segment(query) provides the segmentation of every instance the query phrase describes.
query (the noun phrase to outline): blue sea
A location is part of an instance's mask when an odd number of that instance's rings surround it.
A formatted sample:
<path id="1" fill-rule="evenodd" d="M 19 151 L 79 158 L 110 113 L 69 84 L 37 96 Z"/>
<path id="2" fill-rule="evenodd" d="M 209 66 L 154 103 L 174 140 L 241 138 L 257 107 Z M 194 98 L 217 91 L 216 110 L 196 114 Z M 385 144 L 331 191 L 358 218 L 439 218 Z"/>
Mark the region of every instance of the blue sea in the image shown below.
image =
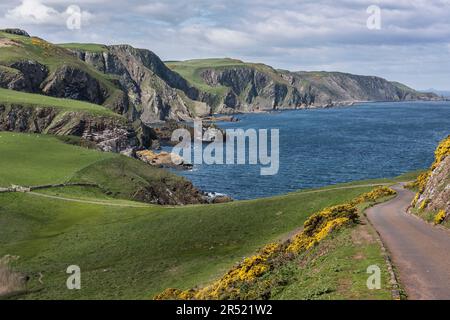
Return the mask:
<path id="1" fill-rule="evenodd" d="M 320 187 L 340 183 L 375 178 L 392 177 L 411 171 L 428 167 L 433 161 L 433 154 L 438 142 L 450 133 L 450 102 L 399 102 L 395 103 L 366 103 L 353 106 L 327 109 L 296 110 L 267 113 L 238 115 L 239 122 L 218 124 L 221 128 L 264 129 L 280 129 L 280 168 L 278 174 L 271 176 L 261 176 L 259 165 L 195 165 L 191 171 L 173 171 L 187 178 L 203 191 L 227 194 L 236 199 L 252 199 L 282 194 L 300 189 Z"/>

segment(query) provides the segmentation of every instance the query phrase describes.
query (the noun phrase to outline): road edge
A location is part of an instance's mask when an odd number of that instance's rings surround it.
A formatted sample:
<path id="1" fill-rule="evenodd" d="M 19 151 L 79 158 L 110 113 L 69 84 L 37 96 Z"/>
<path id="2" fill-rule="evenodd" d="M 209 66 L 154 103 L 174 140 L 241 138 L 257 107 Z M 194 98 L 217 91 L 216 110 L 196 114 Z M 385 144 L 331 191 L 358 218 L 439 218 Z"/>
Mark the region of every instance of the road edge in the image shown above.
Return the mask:
<path id="1" fill-rule="evenodd" d="M 381 238 L 380 234 L 370 220 L 367 214 L 367 210 L 372 207 L 379 204 L 383 203 L 385 202 L 380 202 L 382 203 L 377 203 L 365 209 L 363 213 L 365 218 L 376 235 L 376 240 L 380 247 L 386 264 L 390 279 L 389 283 L 392 287 L 391 291 L 391 295 L 393 300 L 402 300 L 401 290 L 401 286 L 398 280 L 398 276 L 396 275 L 395 271 L 389 251 L 384 243 Z M 396 198 L 394 198 L 387 200 L 390 201 Z"/>

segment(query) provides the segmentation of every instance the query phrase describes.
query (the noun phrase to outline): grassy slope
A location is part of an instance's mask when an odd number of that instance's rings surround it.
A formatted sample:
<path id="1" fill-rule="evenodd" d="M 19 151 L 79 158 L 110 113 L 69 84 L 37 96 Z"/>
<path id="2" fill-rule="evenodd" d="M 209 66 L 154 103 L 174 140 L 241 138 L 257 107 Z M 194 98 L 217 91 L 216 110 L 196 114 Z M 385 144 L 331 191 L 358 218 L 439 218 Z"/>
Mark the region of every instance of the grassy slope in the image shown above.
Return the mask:
<path id="1" fill-rule="evenodd" d="M 71 182 L 94 183 L 99 185 L 112 196 L 128 199 L 139 189 L 149 184 L 160 184 L 163 180 L 168 184 L 175 184 L 184 179 L 157 168 L 151 167 L 139 161 L 118 154 L 95 151 L 63 143 L 60 138 L 46 135 L 12 133 L 8 132 L 0 132 L 0 174 L 0 187 L 6 187 L 12 184 L 31 186 Z M 89 190 L 88 195 L 93 191 Z"/>
<path id="2" fill-rule="evenodd" d="M 40 185 L 54 183 L 62 183 L 67 181 L 74 173 L 88 165 L 104 159 L 108 159 L 115 156 L 114 154 L 97 152 L 64 144 L 57 139 L 53 137 L 42 135 L 32 135 L 7 132 L 0 132 L 0 152 L 2 156 L 0 158 L 0 186 L 5 187 L 12 184 L 25 185 Z"/>
<path id="3" fill-rule="evenodd" d="M 278 74 L 270 67 L 263 64 L 247 63 L 239 60 L 227 58 L 219 58 L 213 59 L 198 59 L 183 61 L 176 61 L 166 62 L 167 66 L 178 73 L 193 85 L 202 90 L 214 94 L 223 95 L 228 92 L 229 88 L 222 86 L 212 87 L 206 84 L 201 77 L 201 72 L 207 69 L 221 69 L 237 67 L 242 67 L 253 68 L 261 72 L 268 73 L 273 77 L 275 81 L 284 82 Z"/>
<path id="4" fill-rule="evenodd" d="M 0 88 L 0 103 L 8 105 L 17 105 L 35 107 L 51 107 L 59 109 L 63 111 L 82 111 L 94 115 L 101 115 L 115 117 L 120 117 L 119 115 L 102 106 L 81 101 L 76 100 L 56 98 L 43 95 L 27 93 L 11 90 Z"/>
<path id="5" fill-rule="evenodd" d="M 86 72 L 99 81 L 99 83 L 109 92 L 109 97 L 105 104 L 114 99 L 120 94 L 120 90 L 113 85 L 111 81 L 111 77 L 96 70 L 75 57 L 70 51 L 63 47 L 52 44 L 38 38 L 32 38 L 0 32 L 0 40 L 4 38 L 15 41 L 18 45 L 0 47 L 0 65 L 6 65 L 16 61 L 27 60 L 33 60 L 45 65 L 49 68 L 50 74 L 64 65 L 68 65 L 77 68 Z M 99 48 L 92 45 L 86 45 L 93 50 Z"/>
<path id="6" fill-rule="evenodd" d="M 356 229 L 345 229 L 334 234 L 310 252 L 296 260 L 287 264 L 266 278 L 280 277 L 287 278 L 289 285 L 274 288 L 274 299 L 292 300 L 303 299 L 315 299 L 330 300 L 343 299 L 347 300 L 374 299 L 381 299 L 388 300 L 392 299 L 390 290 L 389 277 L 379 244 L 371 240 L 358 243 L 354 243 Z M 368 275 L 366 271 L 369 265 L 378 265 L 381 270 L 381 290 L 368 290 L 366 286 Z"/>
<path id="7" fill-rule="evenodd" d="M 280 282 L 286 282 L 281 286 L 273 288 L 273 299 L 293 300 L 297 299 L 346 300 L 368 300 L 379 299 L 388 300 L 392 299 L 390 278 L 383 253 L 377 240 L 378 236 L 375 230 L 368 222 L 364 214 L 369 204 L 364 203 L 358 206 L 361 223 L 353 227 L 340 230 L 334 233 L 309 252 L 302 255 L 278 269 L 276 269 L 266 277 L 265 281 Z M 373 265 L 380 267 L 381 273 L 381 290 L 367 290 L 366 282 L 368 277 L 367 268 Z M 378 203 L 386 201 L 393 197 L 377 200 Z"/>
<path id="8" fill-rule="evenodd" d="M 213 206 L 195 206 L 180 208 L 123 208 L 75 203 L 43 198 L 25 194 L 8 194 L 0 195 L 1 244 L 0 255 L 12 254 L 21 256 L 20 269 L 35 274 L 42 271 L 46 278 L 43 290 L 29 295 L 28 298 L 148 298 L 168 287 L 188 288 L 212 280 L 237 261 L 267 243 L 282 237 L 302 224 L 311 213 L 330 205 L 344 202 L 372 188 L 367 187 L 348 190 L 337 190 L 319 194 L 299 194 L 255 201 L 239 202 Z M 83 290 L 79 292 L 68 291 L 65 287 L 65 268 L 72 264 L 78 264 L 83 270 Z M 39 285 L 34 277 L 31 288 L 38 289 Z"/>
<path id="9" fill-rule="evenodd" d="M 107 47 L 106 46 L 101 44 L 87 43 L 64 43 L 62 44 L 58 44 L 58 46 L 68 49 L 79 50 L 90 52 L 99 53 L 105 52 L 107 51 Z"/>
<path id="10" fill-rule="evenodd" d="M 150 187 L 155 185 L 164 186 L 164 190 L 174 187 L 182 185 L 185 180 L 184 178 L 170 174 L 167 171 L 148 166 L 139 161 L 122 156 L 97 162 L 77 172 L 70 180 L 70 182 L 77 183 L 99 184 L 102 189 L 107 190 L 112 197 L 123 199 L 132 199 L 136 192 L 146 186 Z"/>
<path id="11" fill-rule="evenodd" d="M 319 193 L 297 192 L 279 197 L 217 205 L 179 207 L 175 208 L 152 206 L 137 208 L 79 203 L 38 197 L 31 194 L 0 194 L 0 256 L 11 254 L 21 256 L 17 269 L 31 274 L 30 293 L 22 298 L 148 298 L 168 287 L 188 288 L 198 284 L 207 283 L 220 275 L 236 262 L 249 255 L 263 245 L 281 238 L 301 225 L 310 214 L 328 206 L 345 202 L 373 187 L 360 187 L 353 189 L 332 189 Z M 82 167 L 104 157 L 113 156 L 61 144 L 57 139 L 49 137 L 1 133 L 0 146 L 2 154 L 10 154 L 0 165 L 2 179 L 9 176 L 7 183 L 12 182 L 26 184 L 57 182 L 64 180 Z M 46 190 L 47 193 L 61 193 L 72 198 L 97 199 L 123 205 L 129 202 L 112 199 L 97 190 L 78 188 L 60 190 Z M 82 291 L 70 291 L 65 288 L 65 269 L 72 264 L 78 264 L 82 270 Z M 44 286 L 37 281 L 39 271 L 44 275 Z M 6 139 L 11 142 L 3 144 Z"/>

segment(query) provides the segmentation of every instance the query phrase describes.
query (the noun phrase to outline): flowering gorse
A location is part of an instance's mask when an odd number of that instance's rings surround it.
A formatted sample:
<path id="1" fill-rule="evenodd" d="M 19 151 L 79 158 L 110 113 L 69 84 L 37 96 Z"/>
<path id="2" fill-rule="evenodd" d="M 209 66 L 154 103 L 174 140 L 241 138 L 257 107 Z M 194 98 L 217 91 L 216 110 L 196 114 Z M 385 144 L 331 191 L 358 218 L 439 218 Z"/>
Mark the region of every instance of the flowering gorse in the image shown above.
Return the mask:
<path id="1" fill-rule="evenodd" d="M 348 203 L 334 206 L 326 208 L 312 215 L 305 221 L 303 230 L 291 239 L 282 243 L 273 243 L 266 246 L 255 255 L 244 259 L 243 261 L 231 269 L 223 276 L 218 280 L 203 288 L 183 291 L 178 289 L 169 288 L 153 298 L 159 300 L 195 300 L 242 299 L 241 288 L 246 285 L 250 285 L 259 278 L 276 267 L 276 261 L 280 261 L 289 260 L 303 253 L 307 252 L 326 238 L 334 231 L 346 226 L 349 226 L 358 222 L 358 210 L 355 205 L 367 202 L 373 202 L 381 198 L 396 194 L 395 190 L 385 187 L 379 187 L 370 192 L 364 194 Z"/>

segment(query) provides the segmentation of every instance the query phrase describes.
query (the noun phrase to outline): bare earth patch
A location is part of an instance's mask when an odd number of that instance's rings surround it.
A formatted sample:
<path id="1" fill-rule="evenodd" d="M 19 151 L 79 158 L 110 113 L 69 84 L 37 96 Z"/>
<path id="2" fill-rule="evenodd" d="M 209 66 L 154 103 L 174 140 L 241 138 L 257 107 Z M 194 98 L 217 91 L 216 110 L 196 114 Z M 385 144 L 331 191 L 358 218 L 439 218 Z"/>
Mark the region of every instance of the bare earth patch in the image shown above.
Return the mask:
<path id="1" fill-rule="evenodd" d="M 23 290 L 24 288 L 24 281 L 22 275 L 11 270 L 9 263 L 16 258 L 15 257 L 7 256 L 0 259 L 0 297 L 6 295 Z"/>
<path id="2" fill-rule="evenodd" d="M 0 38 L 0 48 L 5 47 L 19 46 L 20 45 L 16 42 L 12 40 L 5 38 Z"/>
<path id="3" fill-rule="evenodd" d="M 353 230 L 351 235 L 352 239 L 352 242 L 359 245 L 362 244 L 368 244 L 375 243 L 375 240 L 376 241 L 374 237 L 370 232 L 366 225 L 367 221 L 365 217 L 361 217 L 361 224 L 356 226 Z"/>

